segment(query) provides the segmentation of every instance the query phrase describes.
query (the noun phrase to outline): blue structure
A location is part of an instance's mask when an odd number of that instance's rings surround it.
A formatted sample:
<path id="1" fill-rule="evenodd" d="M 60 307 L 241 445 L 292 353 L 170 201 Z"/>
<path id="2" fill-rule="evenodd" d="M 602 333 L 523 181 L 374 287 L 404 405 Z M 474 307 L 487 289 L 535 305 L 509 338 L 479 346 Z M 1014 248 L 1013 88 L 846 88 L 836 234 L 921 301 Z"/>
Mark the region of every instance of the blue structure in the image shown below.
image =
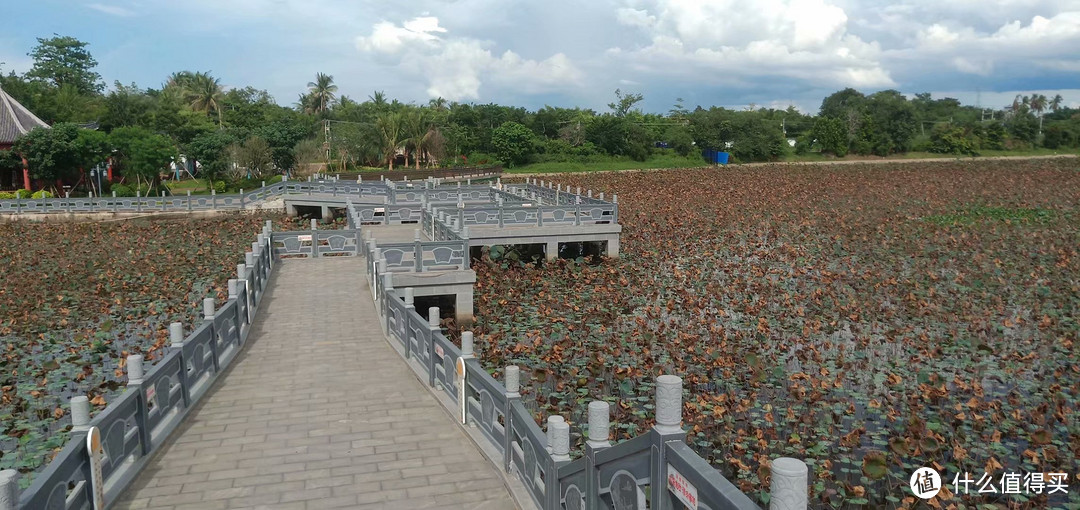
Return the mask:
<path id="1" fill-rule="evenodd" d="M 702 152 L 702 154 L 704 159 L 712 164 L 728 165 L 730 154 L 727 152 L 723 152 L 709 149 Z"/>

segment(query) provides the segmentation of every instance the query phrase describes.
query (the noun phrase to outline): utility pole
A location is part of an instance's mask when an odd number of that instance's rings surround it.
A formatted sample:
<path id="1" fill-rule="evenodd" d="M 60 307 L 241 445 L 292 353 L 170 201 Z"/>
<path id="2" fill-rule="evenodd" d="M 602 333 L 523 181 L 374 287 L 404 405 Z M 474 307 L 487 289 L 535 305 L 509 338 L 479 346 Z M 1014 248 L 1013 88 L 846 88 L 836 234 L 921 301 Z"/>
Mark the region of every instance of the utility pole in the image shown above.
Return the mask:
<path id="1" fill-rule="evenodd" d="M 331 144 L 331 134 L 330 119 L 324 121 L 324 148 L 326 156 L 327 166 L 327 172 L 331 171 L 330 170 L 331 158 L 330 142 Z"/>

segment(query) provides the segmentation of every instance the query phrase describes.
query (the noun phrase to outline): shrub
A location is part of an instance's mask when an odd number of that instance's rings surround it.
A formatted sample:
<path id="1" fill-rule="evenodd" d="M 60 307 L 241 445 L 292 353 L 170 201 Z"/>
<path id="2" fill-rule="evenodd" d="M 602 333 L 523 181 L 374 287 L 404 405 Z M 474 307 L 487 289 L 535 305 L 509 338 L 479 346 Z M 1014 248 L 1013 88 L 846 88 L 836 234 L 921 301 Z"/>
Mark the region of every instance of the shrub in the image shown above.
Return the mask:
<path id="1" fill-rule="evenodd" d="M 16 194 L 16 198 L 30 198 L 33 193 L 31 190 L 25 189 L 20 189 L 15 192 Z"/>
<path id="2" fill-rule="evenodd" d="M 111 185 L 110 190 L 112 192 L 114 192 L 117 197 L 135 197 L 135 190 L 128 185 L 116 183 Z"/>
<path id="3" fill-rule="evenodd" d="M 0 200 L 10 200 L 15 199 L 15 193 L 13 192 L 0 192 Z"/>
<path id="4" fill-rule="evenodd" d="M 213 184 L 213 188 L 212 188 L 214 192 L 220 194 L 225 193 L 226 189 L 227 189 L 227 185 L 225 181 L 214 181 Z"/>
<path id="5" fill-rule="evenodd" d="M 49 192 L 44 190 L 40 190 L 40 191 L 33 193 L 32 196 L 33 199 L 43 199 L 54 198 L 53 194 Z"/>
<path id="6" fill-rule="evenodd" d="M 283 180 L 283 176 L 279 174 L 278 174 L 271 177 L 266 181 L 268 186 L 269 185 L 270 185 L 278 183 L 282 181 Z"/>

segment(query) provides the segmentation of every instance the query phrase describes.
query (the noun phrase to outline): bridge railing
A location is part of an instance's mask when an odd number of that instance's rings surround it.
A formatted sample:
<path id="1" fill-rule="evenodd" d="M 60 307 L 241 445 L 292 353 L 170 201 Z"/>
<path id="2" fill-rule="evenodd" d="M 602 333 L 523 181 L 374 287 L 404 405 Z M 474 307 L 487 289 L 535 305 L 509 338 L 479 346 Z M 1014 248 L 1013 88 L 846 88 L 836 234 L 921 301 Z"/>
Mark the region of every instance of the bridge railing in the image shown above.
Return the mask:
<path id="1" fill-rule="evenodd" d="M 203 301 L 203 321 L 185 336 L 181 323 L 172 323 L 169 328 L 171 344 L 164 356 L 145 372 L 143 355 L 130 355 L 126 360 L 127 388 L 91 419 L 89 401 L 86 396 L 71 398 L 72 431 L 66 445 L 34 479 L 27 489 L 17 494 L 17 503 L 7 498 L 17 490 L 16 481 L 5 474 L 0 479 L 0 509 L 17 508 L 27 510 L 90 510 L 94 508 L 95 491 L 92 480 L 92 457 L 87 445 L 87 433 L 93 426 L 99 430 L 104 453 L 100 463 L 103 485 L 98 488 L 107 506 L 116 500 L 217 380 L 221 372 L 233 362 L 245 343 L 274 265 L 268 243 L 271 227 L 268 221 L 242 263 L 237 266 L 237 278 L 228 280 L 229 299 L 218 309 L 212 297 Z"/>
<path id="2" fill-rule="evenodd" d="M 375 261 L 371 288 L 391 343 L 402 350 L 411 367 L 445 398 L 444 402 L 464 424 L 472 424 L 501 458 L 501 467 L 522 482 L 537 507 L 546 510 L 610 508 L 672 510 L 686 506 L 711 510 L 758 508 L 756 504 L 685 444 L 686 433 L 682 425 L 682 379 L 671 374 L 658 377 L 656 387 L 656 425 L 643 435 L 615 445 L 609 443 L 610 406 L 604 400 L 589 403 L 588 441 L 575 460 L 571 460 L 569 424 L 560 416 L 547 417 L 547 430 L 542 429 L 520 400 L 520 369 L 514 365 L 503 368 L 503 382 L 494 379 L 474 356 L 472 332 L 463 332 L 459 349 L 441 332 L 438 307 L 429 308 L 426 319 L 416 311 L 412 289 L 394 288 L 394 274 Z"/>

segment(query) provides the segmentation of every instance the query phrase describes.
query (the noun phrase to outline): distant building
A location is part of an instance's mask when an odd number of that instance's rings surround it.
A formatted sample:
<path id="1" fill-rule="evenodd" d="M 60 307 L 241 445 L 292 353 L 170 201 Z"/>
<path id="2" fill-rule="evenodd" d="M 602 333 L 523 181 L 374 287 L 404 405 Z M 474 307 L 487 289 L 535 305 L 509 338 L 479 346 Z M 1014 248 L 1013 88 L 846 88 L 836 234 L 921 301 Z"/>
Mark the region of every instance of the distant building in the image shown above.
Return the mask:
<path id="1" fill-rule="evenodd" d="M 49 128 L 48 125 L 0 88 L 0 150 L 10 150 L 17 138 L 36 128 Z M 17 176 L 17 170 L 12 170 L 10 176 L 0 176 L 0 185 L 9 181 L 13 188 L 18 181 Z M 23 187 L 27 189 L 31 187 L 29 172 L 24 163 L 23 174 Z"/>

